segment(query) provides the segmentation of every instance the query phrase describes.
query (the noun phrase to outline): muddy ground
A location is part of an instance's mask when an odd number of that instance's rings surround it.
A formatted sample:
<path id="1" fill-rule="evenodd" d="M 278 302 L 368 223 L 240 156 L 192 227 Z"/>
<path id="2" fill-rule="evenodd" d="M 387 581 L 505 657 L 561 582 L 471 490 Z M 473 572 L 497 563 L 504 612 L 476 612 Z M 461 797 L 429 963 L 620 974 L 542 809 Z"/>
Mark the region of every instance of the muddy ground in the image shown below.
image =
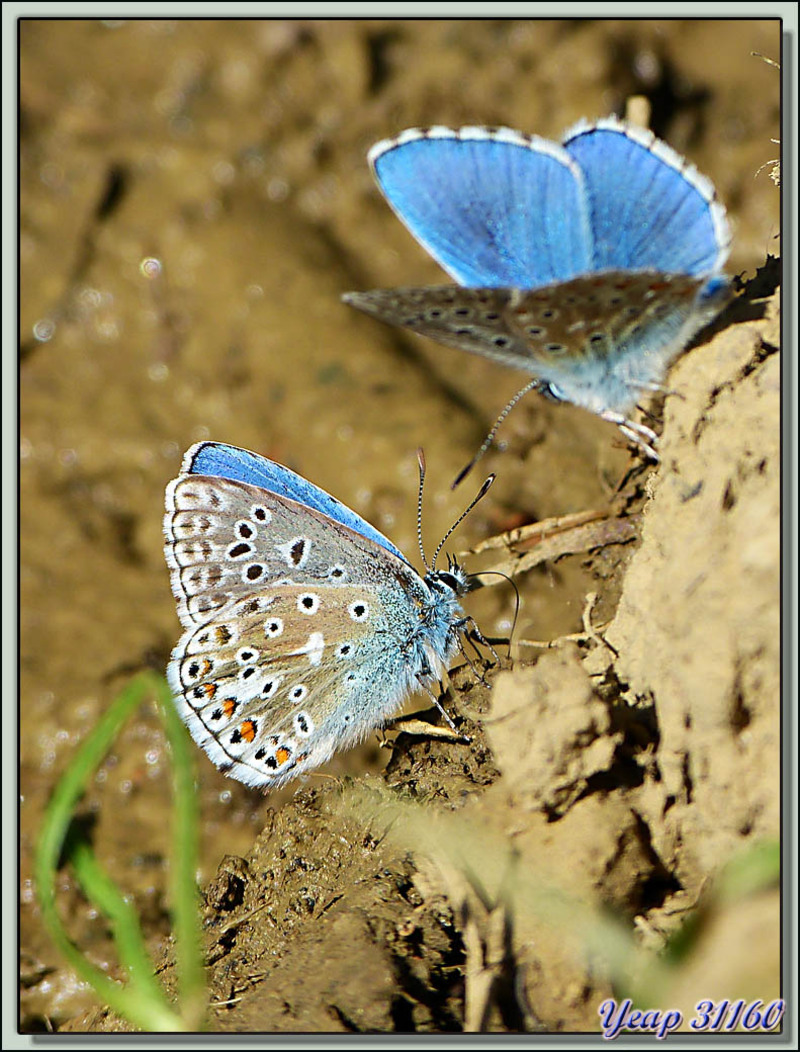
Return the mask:
<path id="1" fill-rule="evenodd" d="M 121 1029 L 59 958 L 41 925 L 31 880 L 32 847 L 46 799 L 79 743 L 129 677 L 144 666 L 163 670 L 179 630 L 161 547 L 162 493 L 190 443 L 207 437 L 251 448 L 291 466 L 346 501 L 415 558 L 416 446 L 425 446 L 429 469 L 424 531 L 430 549 L 462 510 L 466 496 L 448 488 L 520 378 L 494 365 L 382 327 L 339 303 L 345 290 L 442 281 L 441 272 L 400 226 L 373 186 L 364 155 L 372 142 L 414 125 L 503 124 L 555 138 L 576 119 L 622 112 L 629 95 L 649 95 L 653 129 L 712 178 L 735 226 L 730 272 L 744 275 L 742 296 L 670 373 L 658 467 L 635 472 L 613 429 L 587 413 L 528 397 L 504 426 L 505 449 L 485 458 L 499 480 L 452 540 L 455 551 L 544 518 L 593 511 L 629 520 L 621 542 L 546 559 L 521 576 L 517 644 L 481 681 L 459 669 L 448 705 L 471 744 L 379 736 L 281 795 L 265 798 L 224 777 L 197 752 L 212 1028 L 227 1031 L 596 1031 L 598 1005 L 690 922 L 698 927 L 687 957 L 646 986 L 648 1003 L 690 1011 L 698 997 L 770 999 L 779 993 L 779 890 L 768 886 L 732 902 L 714 891 L 726 865 L 780 834 L 779 613 L 780 398 L 778 268 L 779 191 L 761 166 L 777 155 L 779 74 L 750 52 L 779 57 L 777 21 L 346 21 L 28 21 L 21 25 L 21 321 L 20 422 L 21 555 L 20 856 L 21 1027 L 24 1031 Z M 164 740 L 154 705 L 144 705 L 116 745 L 84 802 L 99 857 L 134 900 L 167 982 L 171 974 L 166 883 L 169 779 Z M 63 871 L 59 900 L 71 934 L 91 959 L 118 974 L 108 932 Z M 510 588 L 493 584 L 467 600 L 486 636 L 507 637 L 515 605 Z"/>

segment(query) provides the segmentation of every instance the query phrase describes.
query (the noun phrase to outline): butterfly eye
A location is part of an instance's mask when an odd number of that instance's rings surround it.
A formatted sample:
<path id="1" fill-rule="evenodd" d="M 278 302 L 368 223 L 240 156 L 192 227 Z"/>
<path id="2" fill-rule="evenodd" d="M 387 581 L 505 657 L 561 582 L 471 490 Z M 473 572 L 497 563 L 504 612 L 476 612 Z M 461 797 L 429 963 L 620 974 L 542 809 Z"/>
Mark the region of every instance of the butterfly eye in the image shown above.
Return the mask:
<path id="1" fill-rule="evenodd" d="M 210 682 L 194 687 L 191 693 L 194 698 L 204 704 L 210 701 L 215 697 L 217 690 L 217 684 Z"/>
<path id="2" fill-rule="evenodd" d="M 298 703 L 306 697 L 309 689 L 303 684 L 299 684 L 289 691 L 289 698 L 294 703 Z"/>
<path id="3" fill-rule="evenodd" d="M 438 575 L 438 580 L 454 593 L 458 593 L 462 588 L 461 584 L 457 578 L 454 575 L 447 572 L 440 572 Z"/>
<path id="4" fill-rule="evenodd" d="M 210 674 L 214 667 L 213 662 L 209 658 L 192 659 L 188 665 L 184 667 L 183 671 L 186 679 L 190 682 L 206 677 Z"/>
<path id="5" fill-rule="evenodd" d="M 562 392 L 555 384 L 550 383 L 540 387 L 540 393 L 548 400 L 554 402 L 561 402 L 566 400 Z"/>
<path id="6" fill-rule="evenodd" d="M 356 601 L 348 606 L 348 613 L 353 620 L 360 623 L 366 621 L 369 615 L 369 607 L 364 601 Z"/>
<path id="7" fill-rule="evenodd" d="M 243 740 L 249 743 L 255 739 L 258 728 L 257 720 L 249 719 L 243 722 L 238 730 L 240 735 Z"/>
<path id="8" fill-rule="evenodd" d="M 251 518 L 264 525 L 268 525 L 270 523 L 272 516 L 271 512 L 265 507 L 261 505 L 254 505 L 251 510 Z"/>
<path id="9" fill-rule="evenodd" d="M 276 545 L 277 550 L 283 555 L 287 565 L 293 568 L 303 567 L 307 561 L 312 547 L 312 543 L 308 538 L 300 537 L 296 537 L 283 544 Z"/>
<path id="10" fill-rule="evenodd" d="M 229 625 L 223 624 L 217 626 L 214 630 L 214 637 L 217 645 L 223 646 L 229 643 L 234 637 L 234 631 Z"/>
<path id="11" fill-rule="evenodd" d="M 278 766 L 283 766 L 290 761 L 292 754 L 292 750 L 288 744 L 283 744 L 275 751 L 275 756 Z"/>

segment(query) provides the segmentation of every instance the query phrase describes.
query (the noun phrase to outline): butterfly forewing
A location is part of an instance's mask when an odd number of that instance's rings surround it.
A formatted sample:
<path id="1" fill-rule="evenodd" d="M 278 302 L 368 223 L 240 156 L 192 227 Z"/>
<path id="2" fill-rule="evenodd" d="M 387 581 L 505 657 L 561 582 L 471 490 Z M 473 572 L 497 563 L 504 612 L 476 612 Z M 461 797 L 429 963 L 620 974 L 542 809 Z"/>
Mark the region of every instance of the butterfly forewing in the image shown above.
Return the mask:
<path id="1" fill-rule="evenodd" d="M 347 527 L 364 538 L 375 542 L 400 558 L 405 558 L 394 544 L 367 521 L 336 498 L 284 466 L 241 448 L 214 442 L 202 442 L 189 449 L 183 460 L 181 474 L 218 477 L 241 482 L 291 500 L 304 509 L 311 509 Z"/>
<path id="2" fill-rule="evenodd" d="M 411 129 L 394 139 L 376 144 L 370 152 L 370 162 L 382 192 L 407 228 L 456 281 L 466 285 L 527 286 L 568 278 L 591 266 L 591 236 L 580 170 L 561 145 L 505 128 Z"/>
<path id="3" fill-rule="evenodd" d="M 166 553 L 181 621 L 186 626 L 206 621 L 229 602 L 283 580 L 298 584 L 324 581 L 336 584 L 355 579 L 368 579 L 373 570 L 370 542 L 341 524 L 297 502 L 237 480 L 191 474 L 175 480 L 168 489 L 165 523 Z M 346 559 L 335 558 L 336 551 L 346 552 Z"/>

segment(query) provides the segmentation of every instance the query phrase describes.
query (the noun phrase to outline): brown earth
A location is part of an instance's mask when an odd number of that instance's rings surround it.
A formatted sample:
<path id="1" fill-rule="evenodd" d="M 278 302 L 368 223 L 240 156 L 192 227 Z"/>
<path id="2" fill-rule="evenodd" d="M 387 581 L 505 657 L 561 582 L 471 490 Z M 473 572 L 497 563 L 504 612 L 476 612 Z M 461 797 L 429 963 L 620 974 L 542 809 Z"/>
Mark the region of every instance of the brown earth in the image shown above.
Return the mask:
<path id="1" fill-rule="evenodd" d="M 779 193 L 760 166 L 774 156 L 779 132 L 779 74 L 749 52 L 779 57 L 779 23 L 762 21 L 23 22 L 21 27 L 21 557 L 20 854 L 21 1029 L 120 1029 L 58 957 L 40 922 L 31 879 L 31 852 L 45 802 L 77 746 L 133 671 L 164 666 L 178 629 L 161 548 L 163 489 L 190 443 L 209 436 L 280 459 L 344 500 L 414 554 L 417 445 L 424 445 L 430 470 L 425 539 L 438 541 L 466 500 L 447 489 L 519 379 L 496 366 L 381 327 L 339 304 L 342 291 L 443 280 L 374 190 L 363 156 L 373 141 L 415 124 L 503 124 L 555 138 L 576 119 L 621 111 L 632 93 L 653 99 L 653 128 L 713 179 L 735 225 L 731 270 L 751 279 L 777 245 Z M 569 639 L 550 649 L 522 645 L 483 684 L 461 669 L 450 706 L 472 744 L 399 738 L 391 754 L 372 741 L 281 796 L 262 799 L 197 757 L 213 1029 L 330 1031 L 597 1030 L 599 1002 L 650 967 L 669 935 L 697 923 L 691 954 L 644 985 L 647 1003 L 690 1011 L 699 996 L 771 1000 L 779 991 L 779 896 L 772 886 L 731 902 L 713 890 L 728 862 L 780 834 L 779 613 L 780 390 L 778 268 L 772 263 L 670 374 L 659 467 L 623 480 L 631 461 L 609 426 L 580 411 L 528 398 L 505 425 L 506 451 L 485 458 L 499 480 L 455 537 L 455 549 L 542 518 L 622 506 L 640 540 L 548 560 L 521 577 L 517 640 Z M 145 705 L 117 743 L 84 802 L 98 855 L 135 902 L 169 982 L 167 754 L 155 708 Z M 116 974 L 111 940 L 64 870 L 58 900 L 72 936 L 92 959 Z M 467 601 L 486 635 L 507 635 L 515 604 L 509 588 L 491 586 Z M 599 594 L 589 617 L 600 633 L 582 630 L 588 592 Z"/>

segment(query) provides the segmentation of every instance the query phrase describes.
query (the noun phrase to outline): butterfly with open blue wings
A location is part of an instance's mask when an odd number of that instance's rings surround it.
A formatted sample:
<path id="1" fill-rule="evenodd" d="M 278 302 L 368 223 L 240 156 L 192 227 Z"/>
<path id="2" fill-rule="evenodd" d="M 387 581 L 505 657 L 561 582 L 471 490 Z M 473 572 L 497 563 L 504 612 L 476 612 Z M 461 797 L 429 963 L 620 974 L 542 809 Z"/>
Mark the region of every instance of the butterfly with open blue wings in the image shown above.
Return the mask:
<path id="1" fill-rule="evenodd" d="M 721 272 L 731 245 L 726 213 L 710 181 L 650 132 L 610 118 L 573 127 L 559 144 L 504 128 L 412 129 L 373 146 L 368 157 L 381 191 L 409 231 L 460 285 L 388 289 L 346 294 L 343 300 L 385 322 L 404 326 L 438 341 L 528 372 L 533 378 L 521 393 L 534 388 L 554 399 L 579 405 L 616 424 L 645 454 L 656 460 L 654 431 L 629 417 L 644 393 L 658 389 L 671 362 L 732 298 L 731 281 Z"/>

